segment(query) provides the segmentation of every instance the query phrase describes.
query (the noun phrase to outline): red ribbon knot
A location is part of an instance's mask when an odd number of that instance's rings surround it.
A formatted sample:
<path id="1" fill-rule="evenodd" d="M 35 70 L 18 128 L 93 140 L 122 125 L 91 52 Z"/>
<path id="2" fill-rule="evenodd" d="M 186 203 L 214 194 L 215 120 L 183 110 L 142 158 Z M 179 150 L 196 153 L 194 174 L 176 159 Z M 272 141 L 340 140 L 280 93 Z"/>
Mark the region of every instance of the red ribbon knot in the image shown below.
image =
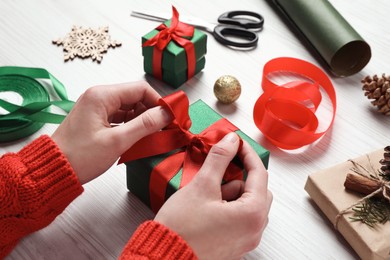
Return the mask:
<path id="1" fill-rule="evenodd" d="M 189 131 L 192 123 L 188 113 L 189 106 L 189 102 L 187 97 L 183 91 L 178 91 L 159 100 L 159 104 L 171 112 L 174 118 L 173 122 L 168 126 L 162 130 L 141 139 L 122 155 L 119 161 L 121 163 L 166 153 L 172 152 L 152 170 L 150 180 L 150 200 L 152 211 L 157 212 L 164 202 L 168 182 L 182 169 L 182 176 L 179 189 L 189 183 L 199 170 L 203 163 L 212 146 L 221 140 L 228 133 L 238 130 L 238 128 L 224 118 L 219 120 L 205 129 L 200 134 L 194 134 Z M 224 181 L 229 181 L 237 179 L 243 180 L 243 173 L 240 167 L 233 163 L 230 163 L 224 177 Z"/>
<path id="2" fill-rule="evenodd" d="M 177 44 L 185 49 L 187 59 L 188 73 L 187 71 L 188 79 L 195 75 L 196 60 L 195 49 L 193 43 L 189 40 L 182 37 L 192 38 L 194 34 L 194 27 L 179 21 L 179 13 L 173 5 L 172 7 L 173 15 L 171 21 L 170 27 L 168 27 L 164 24 L 159 25 L 156 29 L 160 31 L 157 35 L 143 43 L 142 47 L 150 46 L 154 46 L 153 53 L 153 75 L 157 78 L 161 80 L 162 78 L 162 61 L 163 51 L 172 40 Z"/>

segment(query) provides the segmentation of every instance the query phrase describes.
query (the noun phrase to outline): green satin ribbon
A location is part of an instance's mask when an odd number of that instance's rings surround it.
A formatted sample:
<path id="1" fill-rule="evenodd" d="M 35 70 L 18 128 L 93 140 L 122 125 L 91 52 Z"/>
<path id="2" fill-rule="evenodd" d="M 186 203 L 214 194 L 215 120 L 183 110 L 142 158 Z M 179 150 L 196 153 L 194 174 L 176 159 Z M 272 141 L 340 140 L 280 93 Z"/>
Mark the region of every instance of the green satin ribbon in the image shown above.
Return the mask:
<path id="1" fill-rule="evenodd" d="M 0 107 L 10 112 L 0 116 L 0 142 L 8 142 L 20 139 L 28 136 L 36 132 L 46 123 L 53 123 L 58 124 L 62 122 L 65 117 L 64 115 L 56 114 L 50 112 L 49 107 L 52 105 L 56 106 L 69 113 L 75 102 L 68 100 L 66 90 L 62 83 L 59 81 L 45 69 L 39 68 L 13 67 L 8 66 L 6 67 L 0 67 L 0 92 L 17 92 L 23 99 L 22 105 L 16 105 L 4 100 L 0 98 Z M 60 99 L 57 101 L 50 101 L 49 91 L 39 82 L 35 79 L 49 79 L 51 82 L 51 86 Z"/>

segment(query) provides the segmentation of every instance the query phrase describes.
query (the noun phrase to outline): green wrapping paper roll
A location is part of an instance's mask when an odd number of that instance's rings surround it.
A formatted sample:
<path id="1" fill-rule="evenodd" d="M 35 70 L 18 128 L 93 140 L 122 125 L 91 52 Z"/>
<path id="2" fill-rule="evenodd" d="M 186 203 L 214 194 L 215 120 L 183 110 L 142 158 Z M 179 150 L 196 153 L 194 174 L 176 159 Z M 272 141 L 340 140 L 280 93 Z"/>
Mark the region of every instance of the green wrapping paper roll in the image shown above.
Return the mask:
<path id="1" fill-rule="evenodd" d="M 332 72 L 337 76 L 348 76 L 357 73 L 367 65 L 371 57 L 371 50 L 369 45 L 364 40 L 341 15 L 327 0 L 271 0 L 287 18 L 303 35 L 311 44 L 326 62 L 329 66 Z"/>

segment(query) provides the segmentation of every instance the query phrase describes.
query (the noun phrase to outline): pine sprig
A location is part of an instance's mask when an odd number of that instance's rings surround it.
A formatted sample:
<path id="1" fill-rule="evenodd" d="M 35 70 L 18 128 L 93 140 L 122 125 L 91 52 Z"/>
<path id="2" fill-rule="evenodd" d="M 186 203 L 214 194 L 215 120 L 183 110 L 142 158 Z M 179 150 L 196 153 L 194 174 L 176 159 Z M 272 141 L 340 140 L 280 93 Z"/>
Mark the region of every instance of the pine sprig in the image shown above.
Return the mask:
<path id="1" fill-rule="evenodd" d="M 373 228 L 378 224 L 384 224 L 388 221 L 390 221 L 390 203 L 386 199 L 380 198 L 372 198 L 365 200 L 362 204 L 358 205 L 353 208 L 354 216 L 349 218 L 353 221 L 359 221 L 368 225 Z"/>
<path id="2" fill-rule="evenodd" d="M 364 200 L 363 202 L 353 207 L 354 215 L 349 218 L 353 221 L 359 221 L 368 225 L 373 228 L 378 224 L 384 224 L 390 221 L 390 202 L 388 198 L 374 196 Z M 387 194 L 390 194 L 388 193 L 390 178 L 390 146 L 384 147 L 384 158 L 379 161 L 382 166 L 378 171 L 378 173 L 371 173 L 361 166 L 369 175 L 373 179 L 377 180 L 381 182 L 385 182 L 386 185 L 382 187 Z"/>

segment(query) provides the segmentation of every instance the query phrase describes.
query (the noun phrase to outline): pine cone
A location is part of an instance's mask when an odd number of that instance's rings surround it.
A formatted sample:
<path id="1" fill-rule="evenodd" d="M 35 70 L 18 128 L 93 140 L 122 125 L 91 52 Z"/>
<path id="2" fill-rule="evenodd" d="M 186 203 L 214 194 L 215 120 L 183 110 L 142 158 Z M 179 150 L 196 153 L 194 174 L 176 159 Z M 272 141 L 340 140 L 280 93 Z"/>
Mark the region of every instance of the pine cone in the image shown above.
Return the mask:
<path id="1" fill-rule="evenodd" d="M 362 88 L 365 92 L 365 96 L 370 99 L 375 99 L 371 103 L 378 108 L 379 112 L 385 115 L 390 115 L 390 76 L 385 77 L 387 76 L 384 74 L 381 75 L 383 76 L 379 78 L 376 74 L 371 78 L 370 76 L 366 76 L 361 82 L 363 83 L 363 88 Z"/>
<path id="2" fill-rule="evenodd" d="M 390 176 L 390 146 L 388 146 L 384 148 L 385 153 L 384 154 L 384 158 L 380 160 L 381 165 L 382 163 L 381 171 L 386 175 Z"/>

